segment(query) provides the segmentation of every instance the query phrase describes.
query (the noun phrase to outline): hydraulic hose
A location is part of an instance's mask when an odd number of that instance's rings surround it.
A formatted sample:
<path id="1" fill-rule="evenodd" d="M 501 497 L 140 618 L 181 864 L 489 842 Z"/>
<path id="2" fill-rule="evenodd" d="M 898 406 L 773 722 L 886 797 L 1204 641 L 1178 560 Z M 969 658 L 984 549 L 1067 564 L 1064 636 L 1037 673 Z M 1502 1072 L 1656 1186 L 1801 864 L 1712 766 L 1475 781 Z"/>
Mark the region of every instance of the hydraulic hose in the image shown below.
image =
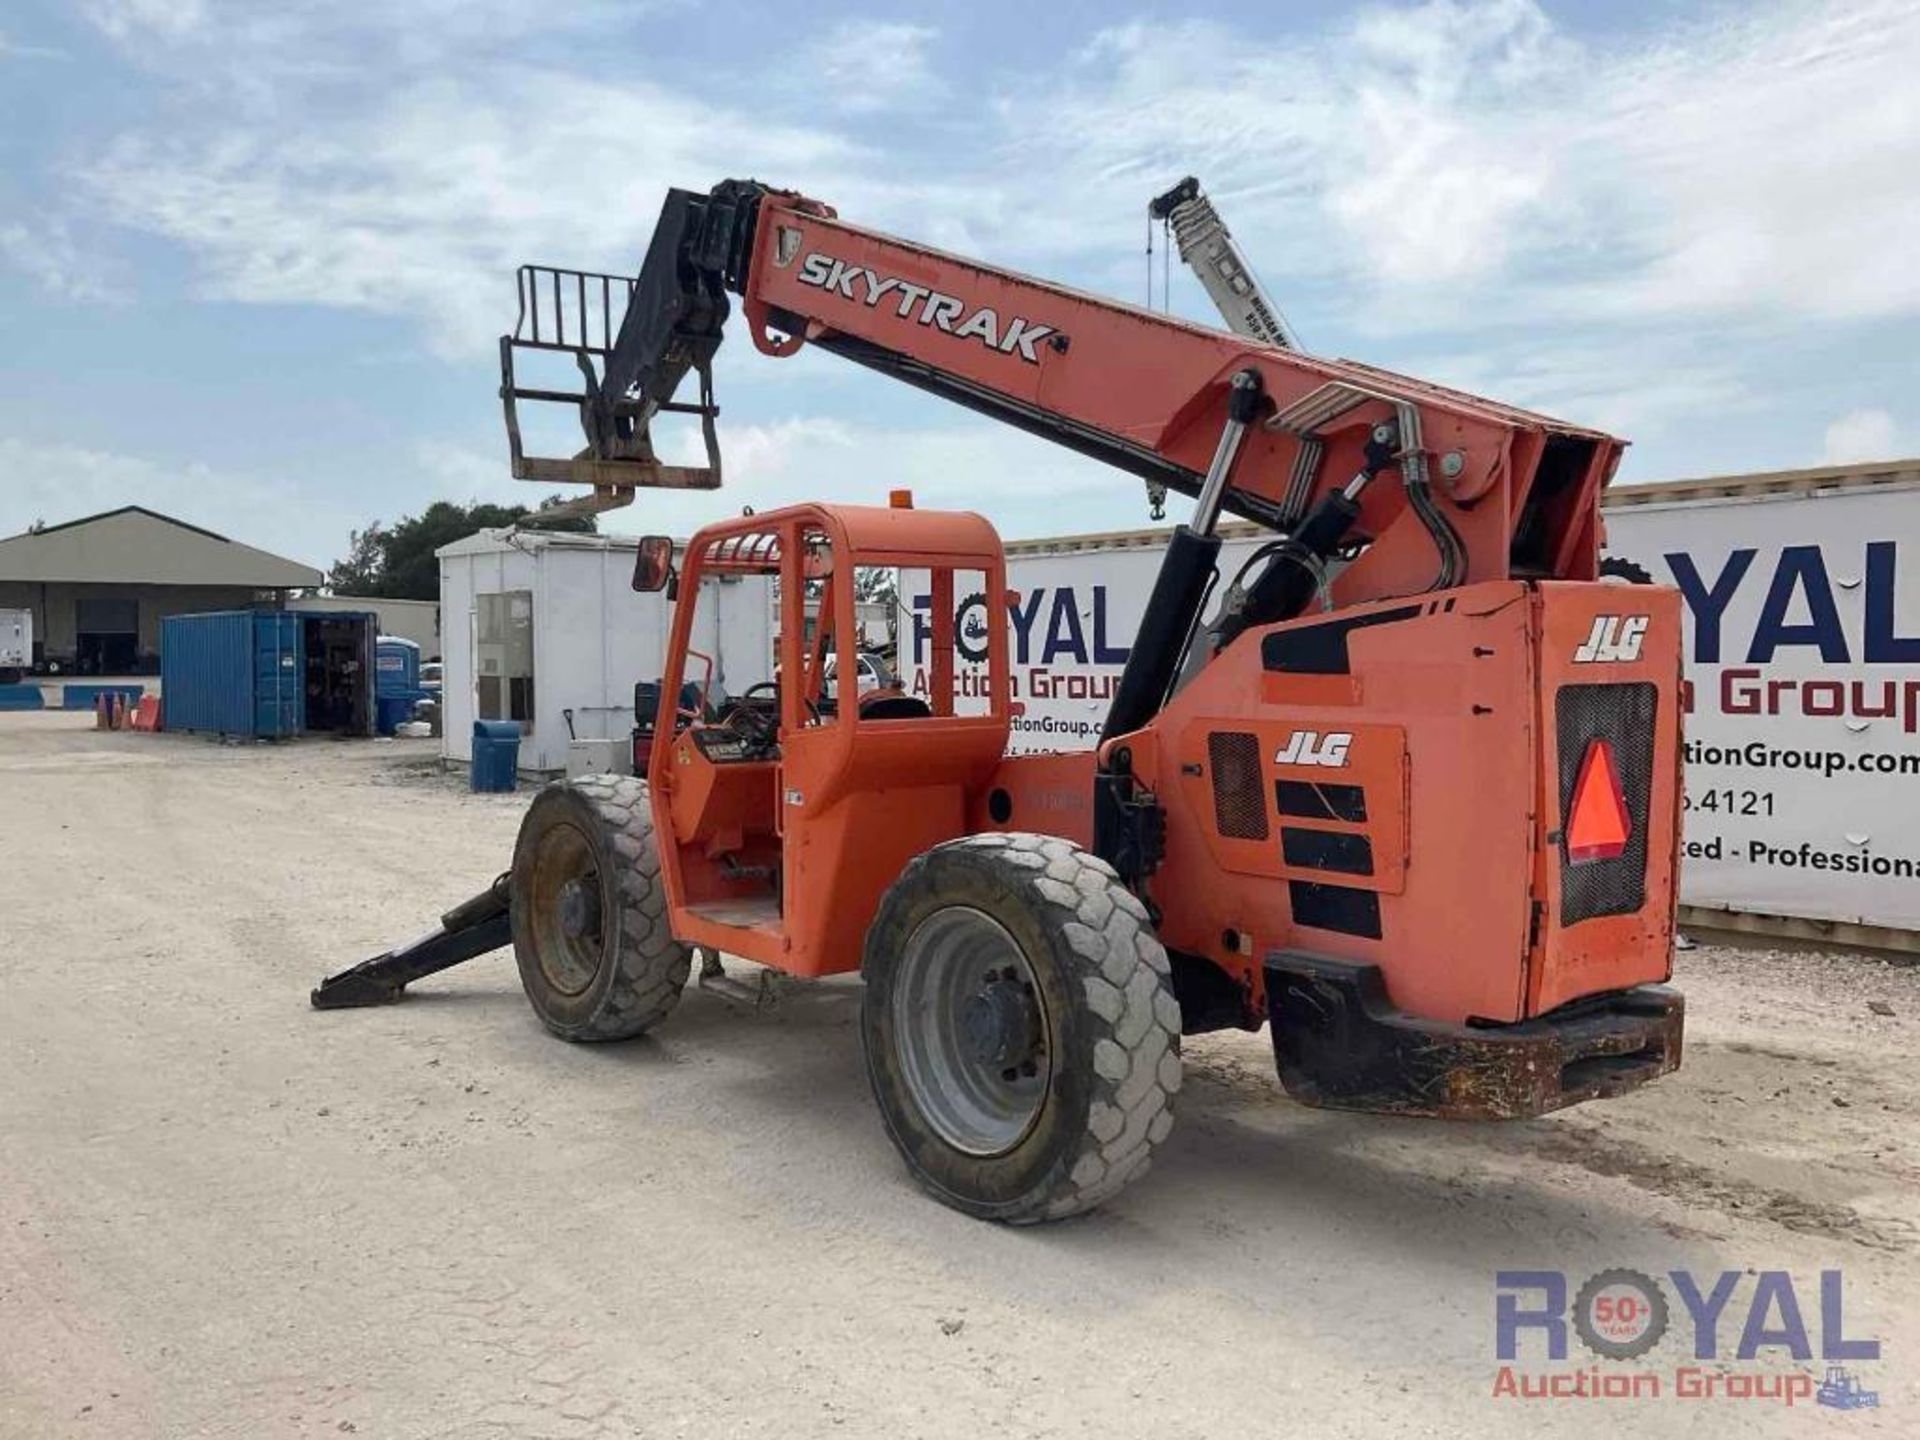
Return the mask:
<path id="1" fill-rule="evenodd" d="M 1405 480 L 1405 490 L 1410 506 L 1432 539 L 1439 558 L 1439 567 L 1434 581 L 1426 588 L 1429 593 L 1454 587 L 1463 577 L 1465 557 L 1464 547 L 1457 533 L 1439 509 L 1432 496 L 1430 485 L 1424 478 L 1416 480 L 1410 477 Z"/>

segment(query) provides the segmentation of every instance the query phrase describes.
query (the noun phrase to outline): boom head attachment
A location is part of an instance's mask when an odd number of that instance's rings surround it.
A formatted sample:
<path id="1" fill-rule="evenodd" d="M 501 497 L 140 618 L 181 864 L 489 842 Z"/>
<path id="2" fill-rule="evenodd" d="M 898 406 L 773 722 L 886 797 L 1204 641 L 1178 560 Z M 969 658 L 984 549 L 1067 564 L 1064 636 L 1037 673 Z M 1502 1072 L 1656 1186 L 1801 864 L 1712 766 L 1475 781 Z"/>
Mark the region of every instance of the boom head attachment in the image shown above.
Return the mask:
<path id="1" fill-rule="evenodd" d="M 725 284 L 744 261 L 758 185 L 730 181 L 709 194 L 670 190 L 638 276 L 623 276 L 526 264 L 518 272 L 518 313 L 514 331 L 500 340 L 502 398 L 514 478 L 542 482 L 592 486 L 593 495 L 544 514 L 591 512 L 626 505 L 638 488 L 715 489 L 722 483 L 711 369 L 729 310 Z M 573 406 L 587 445 L 567 458 L 527 454 L 517 409 L 521 401 Z M 659 460 L 650 434 L 651 421 L 662 411 L 699 416 L 706 450 L 705 466 L 670 465 Z M 582 381 L 578 392 L 526 385 L 516 375 L 516 360 L 539 354 L 571 355 Z M 681 402 L 674 397 L 690 371 L 699 378 L 697 400 Z"/>

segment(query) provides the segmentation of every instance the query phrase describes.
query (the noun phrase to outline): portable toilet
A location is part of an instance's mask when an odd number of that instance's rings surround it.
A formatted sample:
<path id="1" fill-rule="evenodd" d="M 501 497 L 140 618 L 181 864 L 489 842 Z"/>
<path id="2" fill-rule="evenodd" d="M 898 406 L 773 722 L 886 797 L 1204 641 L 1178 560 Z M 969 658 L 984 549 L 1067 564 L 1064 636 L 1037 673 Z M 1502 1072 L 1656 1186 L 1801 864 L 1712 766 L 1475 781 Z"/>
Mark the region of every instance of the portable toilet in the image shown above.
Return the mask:
<path id="1" fill-rule="evenodd" d="M 397 636 L 383 635 L 376 640 L 376 677 L 375 690 L 378 732 L 384 735 L 392 735 L 397 726 L 409 718 L 417 702 L 425 693 L 419 684 L 420 648 L 415 641 Z"/>

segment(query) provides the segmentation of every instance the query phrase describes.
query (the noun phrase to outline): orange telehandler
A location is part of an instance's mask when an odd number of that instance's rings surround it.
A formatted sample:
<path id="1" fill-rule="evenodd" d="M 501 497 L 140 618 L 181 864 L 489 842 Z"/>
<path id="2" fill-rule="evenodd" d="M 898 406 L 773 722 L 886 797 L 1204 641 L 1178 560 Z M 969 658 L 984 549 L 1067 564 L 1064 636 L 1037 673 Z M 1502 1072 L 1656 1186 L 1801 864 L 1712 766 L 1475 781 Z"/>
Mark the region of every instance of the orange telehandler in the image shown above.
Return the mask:
<path id="1" fill-rule="evenodd" d="M 861 971 L 866 1067 L 886 1126 L 915 1178 L 941 1200 L 977 1216 L 1027 1222 L 1085 1211 L 1141 1173 L 1170 1128 L 1183 1034 L 1268 1024 L 1285 1089 L 1316 1106 L 1467 1118 L 1523 1117 L 1637 1087 L 1680 1063 L 1683 1002 L 1670 988 L 1680 767 L 1679 610 L 1672 590 L 1598 583 L 1599 501 L 1623 448 L 1606 435 L 1358 364 L 1310 357 L 972 262 L 842 222 L 827 205 L 749 181 L 671 193 L 638 278 L 525 268 L 517 331 L 502 341 L 503 395 L 515 474 L 589 484 L 603 507 L 648 486 L 719 483 L 710 364 L 735 294 L 756 347 L 777 357 L 814 345 L 1193 497 L 1191 520 L 1175 529 L 1096 749 L 1082 754 L 1007 756 L 1011 695 L 1005 566 L 998 534 L 982 516 L 894 507 L 805 504 L 708 525 L 684 548 L 643 540 L 633 583 L 678 596 L 643 779 L 604 777 L 547 785 L 530 803 L 508 872 L 425 939 L 331 977 L 312 996 L 326 1008 L 394 1000 L 412 980 L 511 942 L 532 1008 L 564 1038 L 607 1041 L 642 1034 L 672 1011 L 700 946 L 803 977 Z M 927 695 L 860 699 L 829 682 L 856 669 L 855 584 L 868 567 L 924 573 L 932 597 Z M 778 577 L 777 681 L 725 697 L 690 640 L 705 579 L 742 573 Z M 588 445 L 568 459 L 526 454 L 517 407 L 536 400 L 578 407 Z M 709 465 L 667 467 L 653 454 L 649 425 L 662 410 L 700 416 Z M 1228 513 L 1268 526 L 1273 538 L 1221 586 L 1218 523 Z M 572 357 L 584 380 L 579 392 L 532 388 L 514 375 L 531 350 Z M 699 400 L 675 398 L 692 370 Z"/>

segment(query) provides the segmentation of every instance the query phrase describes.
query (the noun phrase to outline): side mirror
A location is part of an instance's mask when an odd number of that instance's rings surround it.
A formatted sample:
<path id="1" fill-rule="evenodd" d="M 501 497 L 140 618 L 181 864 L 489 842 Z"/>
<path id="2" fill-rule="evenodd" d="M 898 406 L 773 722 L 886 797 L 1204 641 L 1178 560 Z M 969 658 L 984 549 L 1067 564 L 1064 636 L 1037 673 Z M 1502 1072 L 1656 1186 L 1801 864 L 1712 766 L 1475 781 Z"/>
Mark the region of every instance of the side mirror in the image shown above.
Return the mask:
<path id="1" fill-rule="evenodd" d="M 642 538 L 639 544 L 631 584 L 633 591 L 652 594 L 667 588 L 673 572 L 674 543 L 669 536 L 650 535 Z"/>

